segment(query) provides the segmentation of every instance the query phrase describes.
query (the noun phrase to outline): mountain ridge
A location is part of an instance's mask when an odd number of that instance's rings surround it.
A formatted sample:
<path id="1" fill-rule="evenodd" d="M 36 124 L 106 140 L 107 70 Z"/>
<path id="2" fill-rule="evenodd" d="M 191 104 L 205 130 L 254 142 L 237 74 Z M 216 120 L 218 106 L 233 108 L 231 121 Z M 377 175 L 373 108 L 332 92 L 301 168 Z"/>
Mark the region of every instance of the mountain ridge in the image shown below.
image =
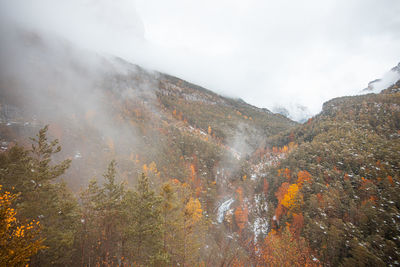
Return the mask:
<path id="1" fill-rule="evenodd" d="M 21 181 L 26 195 L 44 192 L 34 169 L 22 164 L 32 145 L 29 137 L 37 136 L 43 147 L 59 144 L 43 138 L 47 134 L 49 140 L 58 139 L 64 150 L 44 160 L 55 162 L 71 162 L 64 166 L 66 172 L 43 187 L 55 186 L 61 193 L 64 180 L 76 196 L 74 223 L 85 226 L 87 222 L 97 224 L 96 232 L 80 227 L 68 230 L 74 234 L 61 251 L 56 245 L 49 248 L 50 253 L 63 254 L 58 260 L 71 263 L 100 261 L 101 253 L 112 247 L 113 258 L 125 253 L 121 246 L 133 232 L 123 227 L 127 221 L 134 226 L 138 216 L 131 216 L 131 211 L 144 202 L 144 198 L 136 199 L 139 187 L 161 198 L 153 199 L 151 205 L 162 199 L 165 231 L 164 245 L 168 243 L 172 262 L 186 266 L 186 261 L 212 266 L 258 264 L 263 265 L 278 261 L 282 265 L 337 266 L 355 266 L 360 262 L 369 267 L 400 262 L 399 236 L 400 200 L 398 194 L 400 183 L 400 104 L 399 81 L 378 94 L 338 97 L 325 102 L 320 113 L 300 125 L 282 115 L 252 106 L 239 99 L 224 97 L 204 88 L 170 75 L 144 69 L 121 59 L 87 53 L 65 43 L 30 34 L 23 33 L 18 36 L 14 54 L 0 54 L 10 66 L 0 72 L 0 146 L 1 182 L 13 191 L 15 181 Z M 53 226 L 51 216 L 68 214 L 66 209 L 54 209 L 44 217 L 40 211 L 46 208 L 39 205 L 32 214 L 44 222 L 45 227 Z M 103 234 L 115 224 L 122 229 L 103 241 Z M 111 194 L 108 201 L 96 201 L 106 196 L 110 187 L 120 194 Z M 107 172 L 97 182 L 88 180 L 99 176 L 110 161 Z M 119 213 L 129 203 L 135 203 L 126 210 L 125 218 Z M 109 210 L 110 204 L 118 203 L 116 210 Z M 58 233 L 64 233 L 61 219 Z M 102 218 L 106 211 L 114 215 Z M 186 250 L 187 244 L 191 248 L 189 256 Z M 21 162 L 13 163 L 22 154 Z M 19 167 L 26 171 L 21 177 Z M 165 221 L 168 216 L 172 216 L 172 222 Z M 76 258 L 66 257 L 74 252 Z M 43 257 L 44 262 L 54 258 Z"/>

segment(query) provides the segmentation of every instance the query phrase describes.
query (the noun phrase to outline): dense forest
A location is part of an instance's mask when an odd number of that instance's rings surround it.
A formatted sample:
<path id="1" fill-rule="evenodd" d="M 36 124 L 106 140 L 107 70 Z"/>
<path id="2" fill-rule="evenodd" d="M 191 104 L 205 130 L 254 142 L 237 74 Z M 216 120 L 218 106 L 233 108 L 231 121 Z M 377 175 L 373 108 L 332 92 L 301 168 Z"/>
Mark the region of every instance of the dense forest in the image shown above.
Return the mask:
<path id="1" fill-rule="evenodd" d="M 300 125 L 285 117 L 250 105 L 241 100 L 221 96 L 206 89 L 166 74 L 148 71 L 117 58 L 91 57 L 99 69 L 89 68 L 79 52 L 67 46 L 55 49 L 48 41 L 29 33 L 21 33 L 21 43 L 30 49 L 21 49 L 21 56 L 32 59 L 26 62 L 31 75 L 42 79 L 33 79 L 27 75 L 0 77 L 0 204 L 0 266 L 153 266 L 400 266 L 400 187 L 400 81 L 380 93 L 336 98 L 325 103 L 322 112 Z M 68 58 L 60 57 L 60 50 L 67 51 Z"/>
<path id="2" fill-rule="evenodd" d="M 325 103 L 322 113 L 305 123 L 285 134 L 272 137 L 271 142 L 280 145 L 296 140 L 299 144 L 298 148 L 290 153 L 273 168 L 268 169 L 267 193 L 270 203 L 273 229 L 278 232 L 290 231 L 305 239 L 317 258 L 325 265 L 332 266 L 394 266 L 400 264 L 399 238 L 400 202 L 399 196 L 400 144 L 400 122 L 398 84 L 379 94 L 338 98 Z"/>
<path id="3" fill-rule="evenodd" d="M 133 176 L 134 184 L 120 178 L 117 170 L 118 162 L 112 161 L 104 168 L 102 177 L 95 177 L 76 193 L 72 193 L 61 177 L 70 169 L 71 159 L 54 161 L 61 148 L 57 140 L 48 139 L 48 126 L 42 128 L 36 136 L 30 140 L 31 146 L 14 145 L 0 154 L 1 214 L 1 266 L 23 266 L 28 263 L 33 266 L 241 266 L 393 266 L 399 264 L 399 209 L 400 129 L 399 94 L 395 85 L 391 90 L 378 94 L 334 99 L 326 103 L 322 112 L 308 122 L 271 137 L 251 155 L 240 169 L 240 180 L 230 180 L 231 187 L 235 188 L 232 214 L 223 214 L 221 226 L 217 223 L 215 210 L 205 208 L 217 195 L 218 183 L 210 181 L 206 190 L 200 190 L 195 167 L 184 182 L 174 178 L 162 179 L 155 163 L 142 166 L 142 170 Z M 254 238 L 256 233 L 249 230 L 251 218 L 258 215 L 249 199 L 251 195 L 264 195 L 267 212 L 263 215 L 268 221 L 268 232 L 259 233 L 259 238 Z M 247 175 L 258 178 L 248 180 Z"/>

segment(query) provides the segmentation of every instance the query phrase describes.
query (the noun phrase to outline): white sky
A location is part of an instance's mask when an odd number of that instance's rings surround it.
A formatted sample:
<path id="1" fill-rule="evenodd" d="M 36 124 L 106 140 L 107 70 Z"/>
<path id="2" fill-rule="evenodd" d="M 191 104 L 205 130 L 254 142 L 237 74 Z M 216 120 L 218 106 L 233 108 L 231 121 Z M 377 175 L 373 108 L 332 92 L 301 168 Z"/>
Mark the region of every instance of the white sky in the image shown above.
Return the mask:
<path id="1" fill-rule="evenodd" d="M 116 0 L 0 0 L 0 15 L 25 26 L 57 34 L 86 48 L 123 57 L 141 65 L 177 76 L 227 96 L 239 97 L 254 105 L 271 109 L 276 105 L 290 107 L 297 103 L 306 106 L 314 113 L 319 112 L 323 102 L 337 96 L 353 94 L 366 87 L 368 82 L 380 77 L 400 61 L 400 0 L 394 0 L 263 0 Z"/>

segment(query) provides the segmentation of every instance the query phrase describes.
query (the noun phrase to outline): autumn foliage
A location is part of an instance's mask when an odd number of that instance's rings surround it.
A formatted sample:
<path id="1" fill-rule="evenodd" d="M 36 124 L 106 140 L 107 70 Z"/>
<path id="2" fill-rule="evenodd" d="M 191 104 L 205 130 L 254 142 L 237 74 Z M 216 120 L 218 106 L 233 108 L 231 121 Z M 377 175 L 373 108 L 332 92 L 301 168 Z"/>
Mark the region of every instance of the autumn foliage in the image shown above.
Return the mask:
<path id="1" fill-rule="evenodd" d="M 303 238 L 294 236 L 290 230 L 288 226 L 282 233 L 271 231 L 265 239 L 263 243 L 260 248 L 257 266 L 302 266 L 322 266 L 317 259 L 313 257 L 312 252 L 307 243 Z"/>
<path id="2" fill-rule="evenodd" d="M 12 206 L 17 197 L 18 196 L 7 191 L 2 193 L 2 187 L 0 184 L 0 261 L 0 266 L 22 266 L 28 263 L 30 259 L 33 255 L 37 254 L 39 250 L 45 248 L 42 244 L 43 240 L 39 238 L 40 226 L 39 221 L 32 220 L 32 221 L 25 223 L 19 222 L 16 217 L 17 211 Z"/>
<path id="3" fill-rule="evenodd" d="M 289 213 L 295 213 L 299 211 L 301 206 L 303 203 L 303 196 L 301 192 L 301 189 L 305 183 L 311 183 L 312 178 L 310 173 L 306 171 L 299 171 L 297 175 L 297 183 L 290 184 L 287 182 L 282 183 L 275 194 L 276 198 L 277 198 L 278 202 L 277 206 L 275 210 L 275 220 L 279 221 L 282 215 L 289 211 Z M 287 168 L 278 170 L 278 175 L 290 180 L 290 170 Z"/>
<path id="4" fill-rule="evenodd" d="M 187 217 L 190 224 L 194 224 L 198 222 L 202 217 L 202 214 L 203 210 L 202 210 L 200 201 L 196 198 L 190 198 L 190 199 L 186 205 L 184 211 L 185 216 Z"/>
<path id="5" fill-rule="evenodd" d="M 263 191 L 265 195 L 266 196 L 267 196 L 269 187 L 269 183 L 268 183 L 267 179 L 264 178 L 263 185 Z"/>
<path id="6" fill-rule="evenodd" d="M 301 198 L 299 190 L 299 186 L 297 184 L 293 184 L 289 186 L 289 187 L 281 202 L 281 204 L 285 207 L 290 210 L 294 208 L 297 208 L 301 203 Z"/>
<path id="7" fill-rule="evenodd" d="M 304 183 L 308 183 L 311 182 L 311 178 L 312 178 L 310 173 L 306 171 L 299 171 L 297 177 L 298 177 L 297 182 L 297 183 L 301 188 Z"/>
<path id="8" fill-rule="evenodd" d="M 282 205 L 282 201 L 284 198 L 289 188 L 289 183 L 285 182 L 279 188 L 275 195 L 278 201 L 278 203 L 277 207 L 275 211 L 275 218 L 278 222 L 283 212 L 284 214 L 284 206 Z"/>
<path id="9" fill-rule="evenodd" d="M 238 227 L 240 232 L 243 230 L 248 220 L 248 209 L 246 205 L 242 208 L 243 207 L 237 207 L 234 214 L 235 214 L 235 218 L 236 224 Z"/>

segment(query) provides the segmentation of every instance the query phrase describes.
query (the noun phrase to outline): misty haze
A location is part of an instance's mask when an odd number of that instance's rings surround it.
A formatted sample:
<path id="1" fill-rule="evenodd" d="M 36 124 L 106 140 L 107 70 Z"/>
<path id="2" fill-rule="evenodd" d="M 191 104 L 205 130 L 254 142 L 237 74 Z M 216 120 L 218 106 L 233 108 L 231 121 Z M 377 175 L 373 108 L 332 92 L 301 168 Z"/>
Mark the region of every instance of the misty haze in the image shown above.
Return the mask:
<path id="1" fill-rule="evenodd" d="M 316 1 L 246 1 L 70 0 L 0 1 L 0 266 L 400 266 L 400 18 L 400 3 L 394 0 Z"/>

